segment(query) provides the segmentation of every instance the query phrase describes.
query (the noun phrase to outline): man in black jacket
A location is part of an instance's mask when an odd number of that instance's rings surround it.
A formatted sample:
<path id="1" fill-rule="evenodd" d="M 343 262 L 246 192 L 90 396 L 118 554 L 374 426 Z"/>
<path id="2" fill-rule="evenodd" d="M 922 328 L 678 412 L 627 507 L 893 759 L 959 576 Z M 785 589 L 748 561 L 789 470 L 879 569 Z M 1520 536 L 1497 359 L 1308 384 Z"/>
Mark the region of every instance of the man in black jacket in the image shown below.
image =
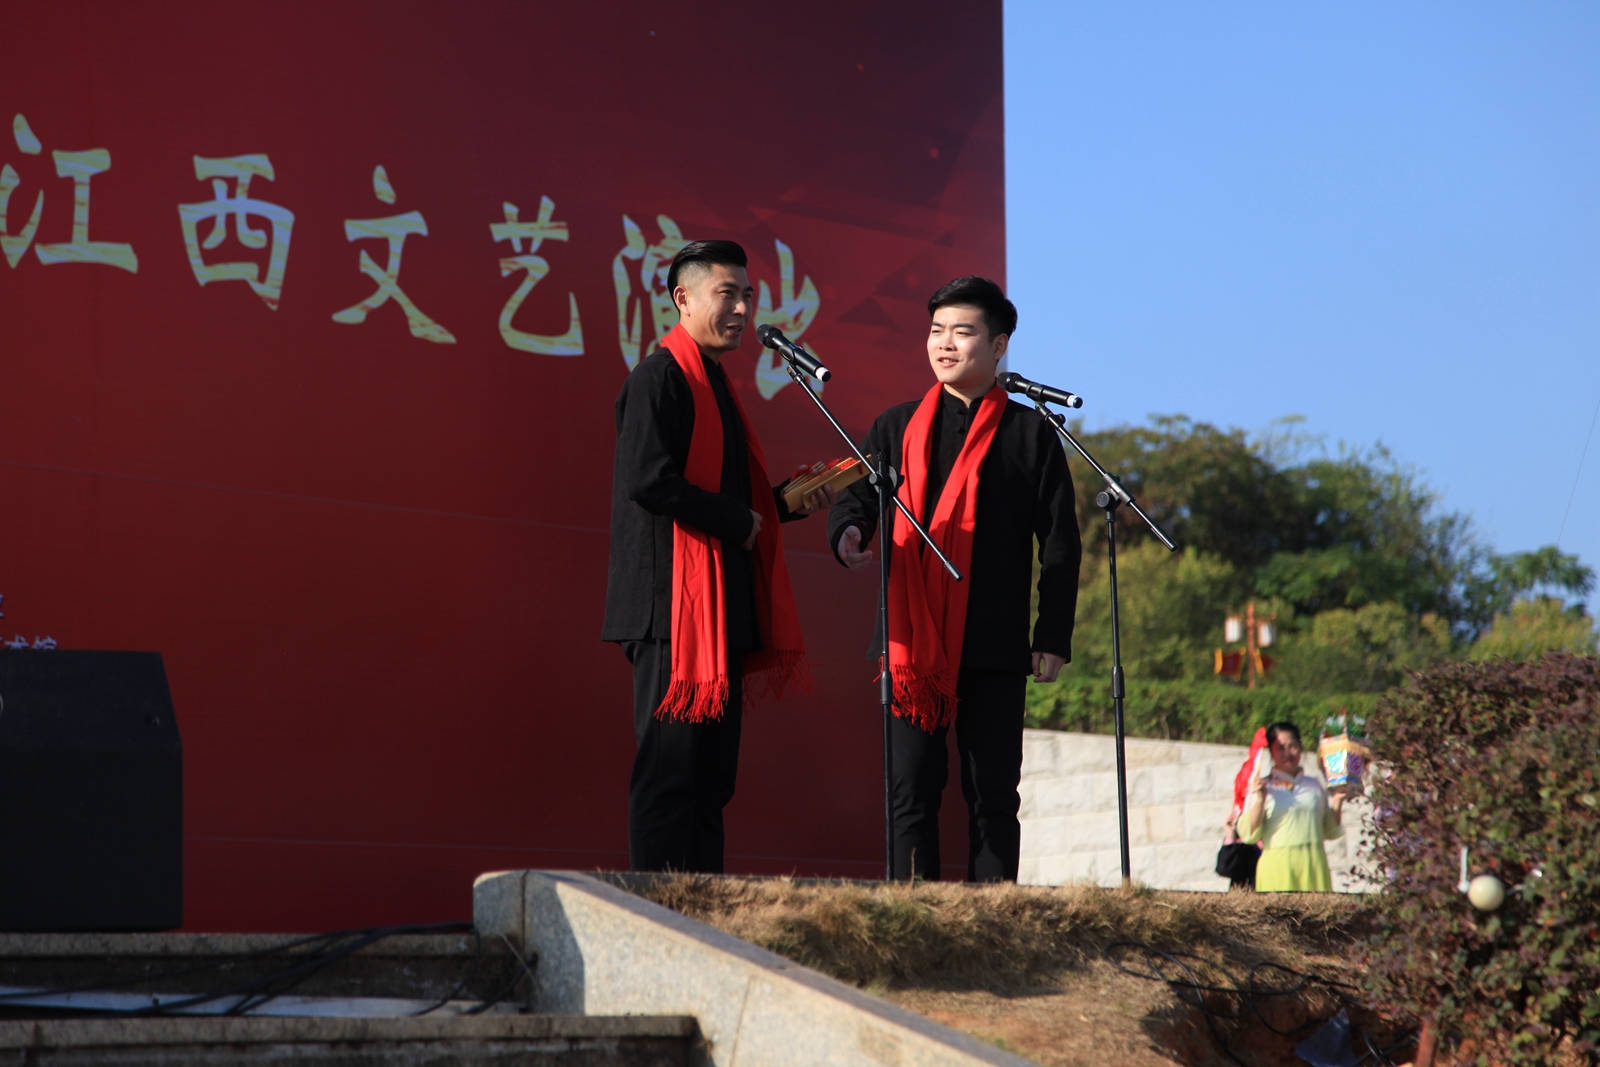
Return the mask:
<path id="1" fill-rule="evenodd" d="M 763 632 L 758 567 L 782 566 L 781 540 L 762 536 L 762 509 L 784 523 L 833 503 L 832 489 L 808 498 L 802 511 L 790 513 L 777 486 L 770 505 L 753 499 L 752 469 L 760 464 L 721 364 L 753 326 L 754 294 L 747 277 L 745 252 L 733 241 L 688 243 L 674 258 L 666 281 L 680 312 L 680 324 L 664 344 L 693 345 L 684 352 L 698 367 L 688 368 L 714 408 L 697 411 L 690 377 L 679 358 L 664 345 L 641 361 L 629 375 L 615 404 L 617 434 L 612 501 L 610 561 L 603 640 L 619 642 L 633 668 L 636 754 L 629 790 L 629 847 L 633 870 L 723 871 L 723 809 L 734 793 L 740 735 L 744 657 L 761 652 L 773 634 Z M 673 651 L 675 526 L 715 538 L 721 567 L 721 620 L 726 636 L 726 702 L 695 722 L 669 714 L 664 701 L 675 681 Z M 697 419 L 717 419 L 721 430 L 720 481 L 712 489 L 686 476 Z M 766 560 L 757 558 L 758 542 L 769 550 Z"/>
<path id="2" fill-rule="evenodd" d="M 976 500 L 967 534 L 966 605 L 959 646 L 954 715 L 962 790 L 969 809 L 968 881 L 1016 880 L 1020 845 L 1019 796 L 1025 687 L 1029 674 L 1038 682 L 1054 681 L 1070 654 L 1081 552 L 1072 484 L 1062 446 L 1050 424 L 1036 411 L 995 394 L 998 365 L 1016 325 L 1016 309 L 993 281 L 970 276 L 950 282 L 931 297 L 927 352 L 940 388 L 919 401 L 891 407 L 876 420 L 861 448 L 875 456 L 885 455 L 903 477 L 911 469 L 925 488 L 914 505 L 929 526 L 943 495 L 963 492 L 951 479 L 952 469 L 976 478 Z M 940 878 L 938 811 L 947 776 L 946 724 L 925 730 L 929 718 L 903 706 L 899 673 L 893 734 L 894 877 Z M 839 561 L 855 570 L 867 565 L 877 518 L 876 491 L 863 480 L 844 490 L 830 512 L 828 539 Z M 1028 639 L 1034 542 L 1039 545 L 1038 620 Z M 892 565 L 923 567 L 920 547 L 896 541 Z M 923 456 L 906 456 L 904 445 L 919 420 Z M 986 453 L 964 450 L 970 428 L 977 435 L 981 422 Z M 891 615 L 891 640 L 911 647 L 904 626 Z"/>

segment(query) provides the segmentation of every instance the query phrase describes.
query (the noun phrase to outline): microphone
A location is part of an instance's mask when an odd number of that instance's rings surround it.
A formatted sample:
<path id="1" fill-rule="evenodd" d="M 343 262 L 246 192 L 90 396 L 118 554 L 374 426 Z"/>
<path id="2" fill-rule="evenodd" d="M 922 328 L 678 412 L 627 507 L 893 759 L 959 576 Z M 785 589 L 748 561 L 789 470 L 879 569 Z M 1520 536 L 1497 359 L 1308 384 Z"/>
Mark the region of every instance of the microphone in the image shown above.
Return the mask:
<path id="1" fill-rule="evenodd" d="M 762 324 L 756 328 L 756 336 L 764 346 L 773 349 L 802 372 L 813 377 L 822 382 L 831 380 L 831 371 L 827 368 L 814 356 L 803 348 L 786 338 L 782 332 L 771 324 Z"/>
<path id="2" fill-rule="evenodd" d="M 1022 394 L 1038 402 L 1051 402 L 1072 408 L 1080 408 L 1083 403 L 1083 398 L 1071 392 L 1028 380 L 1017 373 L 1010 371 L 999 374 L 998 383 L 1009 392 Z"/>

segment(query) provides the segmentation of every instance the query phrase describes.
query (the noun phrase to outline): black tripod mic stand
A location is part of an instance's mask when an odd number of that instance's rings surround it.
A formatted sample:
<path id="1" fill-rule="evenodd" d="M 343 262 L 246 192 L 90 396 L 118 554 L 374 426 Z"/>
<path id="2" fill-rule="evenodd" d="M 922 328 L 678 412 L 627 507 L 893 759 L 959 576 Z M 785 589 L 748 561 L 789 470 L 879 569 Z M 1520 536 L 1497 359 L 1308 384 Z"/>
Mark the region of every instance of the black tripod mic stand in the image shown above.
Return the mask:
<path id="1" fill-rule="evenodd" d="M 843 439 L 852 454 L 870 471 L 868 479 L 877 491 L 880 576 L 877 622 L 880 639 L 880 701 L 882 706 L 885 795 L 885 881 L 893 881 L 893 765 L 891 723 L 893 712 L 893 688 L 889 665 L 888 605 L 890 580 L 890 540 L 887 521 L 892 507 L 896 508 L 937 557 L 955 581 L 964 580 L 961 573 L 897 496 L 898 474 L 889 464 L 887 450 L 883 449 L 875 467 L 861 451 L 828 407 L 810 387 L 806 379 L 786 353 L 781 350 L 788 373 Z"/>
<path id="2" fill-rule="evenodd" d="M 1124 504 L 1141 518 L 1160 542 L 1171 552 L 1177 547 L 1139 506 L 1116 478 L 1097 462 L 1066 428 L 1064 415 L 1054 411 L 1042 402 L 1036 402 L 1036 408 L 1105 481 L 1106 489 L 1096 495 L 1096 503 L 1105 513 L 1107 531 L 1113 663 L 1112 672 L 1121 869 L 1123 884 L 1128 885 L 1131 879 L 1131 862 L 1128 825 L 1124 711 L 1125 681 L 1121 660 L 1116 557 L 1116 513 Z"/>

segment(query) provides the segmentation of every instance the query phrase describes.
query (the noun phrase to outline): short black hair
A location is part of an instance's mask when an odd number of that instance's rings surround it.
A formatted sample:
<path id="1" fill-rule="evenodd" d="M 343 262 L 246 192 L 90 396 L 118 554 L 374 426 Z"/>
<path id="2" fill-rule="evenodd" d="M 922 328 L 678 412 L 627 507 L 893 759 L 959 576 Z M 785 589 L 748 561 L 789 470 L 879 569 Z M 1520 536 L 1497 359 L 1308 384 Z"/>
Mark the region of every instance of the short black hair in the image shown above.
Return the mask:
<path id="1" fill-rule="evenodd" d="M 667 291 L 669 295 L 676 291 L 680 274 L 685 267 L 698 264 L 708 267 L 718 264 L 743 268 L 747 266 L 748 258 L 743 248 L 736 242 L 725 240 L 692 241 L 677 252 L 670 265 L 667 280 Z"/>
<path id="2" fill-rule="evenodd" d="M 1014 334 L 1017 322 L 1017 310 L 996 282 L 980 276 L 964 276 L 951 281 L 939 289 L 928 301 L 928 312 L 931 318 L 938 309 L 949 306 L 968 306 L 978 308 L 991 337 Z"/>
<path id="3" fill-rule="evenodd" d="M 1265 728 L 1267 741 L 1269 745 L 1274 742 L 1278 734 L 1285 733 L 1291 734 L 1295 742 L 1303 747 L 1303 742 L 1299 728 L 1291 722 L 1283 721 L 1269 725 Z"/>

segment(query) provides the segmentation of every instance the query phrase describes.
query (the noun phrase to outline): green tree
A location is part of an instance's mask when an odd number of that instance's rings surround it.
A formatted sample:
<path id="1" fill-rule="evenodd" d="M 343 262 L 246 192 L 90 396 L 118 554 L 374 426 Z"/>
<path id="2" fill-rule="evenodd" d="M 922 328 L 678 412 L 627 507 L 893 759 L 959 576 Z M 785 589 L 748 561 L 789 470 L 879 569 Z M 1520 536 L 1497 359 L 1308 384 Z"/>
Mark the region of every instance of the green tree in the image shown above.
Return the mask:
<path id="1" fill-rule="evenodd" d="M 1380 692 L 1403 682 L 1407 671 L 1420 670 L 1451 653 L 1452 640 L 1448 624 L 1435 614 L 1416 616 L 1396 603 L 1370 603 L 1356 609 L 1334 608 L 1311 617 L 1303 630 L 1286 641 L 1272 679 L 1275 684 L 1302 691 L 1323 693 Z"/>
<path id="2" fill-rule="evenodd" d="M 1471 567 L 1475 547 L 1468 522 L 1460 514 L 1435 514 L 1436 498 L 1409 469 L 1398 464 L 1387 450 L 1379 446 L 1365 452 L 1342 448 L 1336 456 L 1318 456 L 1287 470 L 1297 487 L 1297 502 L 1306 533 L 1303 541 L 1275 555 L 1254 576 L 1257 593 L 1286 599 L 1303 615 L 1334 608 L 1357 609 L 1372 603 L 1397 603 L 1416 616 L 1433 612 L 1455 625 L 1466 617 L 1460 590 Z"/>
<path id="3" fill-rule="evenodd" d="M 1179 545 L 1232 564 L 1253 596 L 1284 600 L 1301 616 L 1380 603 L 1396 603 L 1418 618 L 1431 613 L 1445 620 L 1458 641 L 1474 640 L 1517 598 L 1537 589 L 1584 595 L 1594 587 L 1594 571 L 1550 545 L 1529 553 L 1496 555 L 1479 544 L 1465 515 L 1439 510 L 1437 494 L 1383 446 L 1327 452 L 1318 439 L 1277 429 L 1253 441 L 1242 429 L 1225 430 L 1179 415 L 1151 417 L 1150 425 L 1075 433 Z M 1102 481 L 1081 462 L 1074 462 L 1080 525 L 1089 557 L 1103 563 L 1105 551 L 1103 512 L 1093 503 Z M 1138 518 L 1125 508 L 1119 513 L 1118 544 L 1132 547 L 1154 541 Z"/>
<path id="4" fill-rule="evenodd" d="M 1285 419 L 1258 437 L 1177 415 L 1152 417 L 1148 425 L 1074 432 L 1183 549 L 1169 555 L 1126 507 L 1118 515 L 1123 660 L 1129 681 L 1128 726 L 1134 733 L 1240 741 L 1274 715 L 1314 729 L 1329 710 L 1369 708 L 1378 694 L 1404 682 L 1408 674 L 1454 654 L 1528 656 L 1547 649 L 1594 650 L 1594 632 L 1583 606 L 1540 601 L 1535 594 L 1587 595 L 1595 586 L 1594 571 L 1553 547 L 1501 556 L 1480 545 L 1466 516 L 1440 509 L 1437 494 L 1384 447 L 1329 450 Z M 1102 480 L 1070 452 L 1086 552 L 1072 662 L 1055 686 L 1030 686 L 1030 722 L 1096 730 L 1109 725 L 1110 622 L 1103 512 L 1093 502 Z M 1273 671 L 1256 691 L 1217 679 L 1212 671 L 1224 618 L 1250 602 L 1280 626 Z"/>
<path id="5" fill-rule="evenodd" d="M 1123 485 L 1157 524 L 1181 545 L 1221 559 L 1238 568 L 1252 568 L 1267 561 L 1289 541 L 1296 545 L 1304 537 L 1295 483 L 1253 447 L 1242 429 L 1223 431 L 1210 424 L 1176 416 L 1153 416 L 1149 427 L 1124 426 L 1090 433 L 1083 430 L 1081 420 L 1073 425 L 1074 434 Z M 1080 526 L 1088 552 L 1103 561 L 1105 549 L 1104 515 L 1094 502 L 1104 485 L 1098 475 L 1069 450 L 1077 489 Z M 1155 542 L 1139 518 L 1125 509 L 1119 512 L 1118 547 Z"/>
<path id="6" fill-rule="evenodd" d="M 1468 658 L 1478 660 L 1500 657 L 1518 661 L 1534 660 L 1553 650 L 1593 656 L 1597 651 L 1597 636 L 1593 622 L 1581 604 L 1570 606 L 1553 597 L 1538 597 L 1515 601 L 1468 650 Z"/>
<path id="7" fill-rule="evenodd" d="M 1236 601 L 1245 590 L 1238 569 L 1223 559 L 1188 548 L 1173 554 L 1151 539 L 1119 553 L 1119 607 L 1123 645 L 1123 662 L 1128 675 L 1147 680 L 1210 679 L 1212 673 L 1210 647 L 1221 638 L 1222 609 Z M 1071 677 L 1109 677 L 1111 662 L 1109 580 L 1106 568 L 1087 561 L 1081 584 L 1071 663 L 1066 671 Z"/>
<path id="8" fill-rule="evenodd" d="M 1510 611 L 1518 600 L 1536 592 L 1557 592 L 1579 597 L 1585 596 L 1593 590 L 1596 581 L 1593 569 L 1581 564 L 1575 555 L 1563 554 L 1554 546 L 1545 546 L 1532 552 L 1505 555 L 1485 554 L 1477 571 L 1468 582 L 1465 592 L 1469 618 L 1480 633 L 1493 624 L 1496 618 Z M 1584 606 L 1580 603 L 1575 606 L 1582 612 Z"/>

